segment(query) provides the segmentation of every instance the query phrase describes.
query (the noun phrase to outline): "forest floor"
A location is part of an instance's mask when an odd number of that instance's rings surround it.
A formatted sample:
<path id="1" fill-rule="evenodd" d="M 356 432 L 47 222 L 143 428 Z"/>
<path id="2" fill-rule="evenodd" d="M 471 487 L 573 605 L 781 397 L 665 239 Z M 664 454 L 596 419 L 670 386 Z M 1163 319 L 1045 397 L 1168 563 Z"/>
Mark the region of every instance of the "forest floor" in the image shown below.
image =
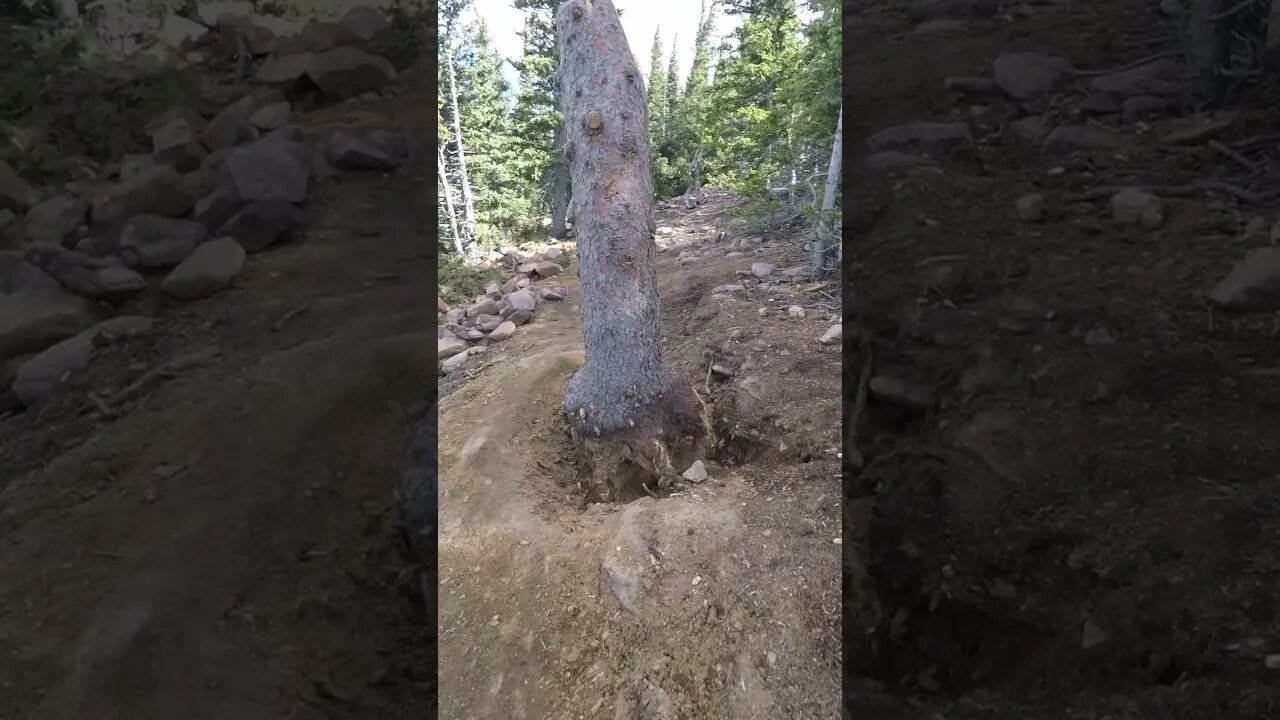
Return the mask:
<path id="1" fill-rule="evenodd" d="M 584 358 L 576 267 L 544 283 L 566 288 L 565 302 L 545 302 L 535 320 L 440 382 L 440 656 L 441 718 L 539 719 L 829 718 L 838 714 L 840 675 L 840 346 L 818 343 L 840 312 L 835 282 L 779 281 L 784 269 L 804 264 L 802 240 L 790 233 L 752 231 L 733 216 L 742 199 L 710 192 L 703 205 L 691 210 L 662 206 L 657 215 L 664 358 L 691 379 L 712 408 L 721 445 L 708 462 L 709 480 L 682 484 L 672 495 L 590 504 L 578 489 L 578 466 L 561 409 L 567 381 Z M 743 279 L 754 262 L 778 266 L 768 280 Z M 805 308 L 804 318 L 788 314 L 792 305 Z"/>
<path id="2" fill-rule="evenodd" d="M 426 279 L 433 275 L 432 218 L 421 198 L 434 177 L 427 87 L 407 86 L 396 96 L 341 105 L 305 115 L 302 124 L 311 133 L 339 124 L 400 124 L 424 149 L 396 174 L 348 174 L 319 190 L 299 238 L 251 258 L 233 288 L 206 300 L 179 304 L 146 295 L 125 311 L 157 318 L 152 334 L 98 355 L 87 377 L 67 384 L 40 409 L 0 420 L 0 717 L 24 720 L 367 718 L 418 720 L 434 691 L 433 620 L 424 612 L 391 507 L 393 487 L 403 471 L 407 408 L 426 399 L 435 381 Z M 147 375 L 134 401 L 105 416 L 92 398 L 110 397 Z M 176 360 L 167 373 L 148 372 Z"/>
<path id="3" fill-rule="evenodd" d="M 943 86 L 945 76 L 986 76 L 1001 53 L 1031 51 L 1067 57 L 1077 70 L 1107 70 L 1178 46 L 1176 20 L 1157 18 L 1154 3 L 1135 0 L 1021 3 L 1008 15 L 971 13 L 985 2 L 862 3 L 846 16 L 847 109 L 856 122 L 846 158 L 858 176 L 846 192 L 849 258 L 846 386 L 852 390 L 870 378 L 858 439 L 865 466 L 850 474 L 850 551 L 867 569 L 852 577 L 846 621 L 847 706 L 852 717 L 878 720 L 1128 718 L 1255 720 L 1280 716 L 1280 356 L 1274 313 L 1229 314 L 1211 308 L 1203 297 L 1250 249 L 1266 245 L 1277 207 L 1264 199 L 1276 187 L 1275 111 L 1258 90 L 1246 95 L 1216 133 L 1174 143 L 1160 141 L 1197 114 L 1159 111 L 1138 121 L 1107 113 L 1090 120 L 1075 115 L 1088 93 L 1089 75 L 1068 76 L 1052 94 L 1024 104 L 1005 98 L 963 99 Z M 913 121 L 968 121 L 977 140 L 934 154 L 931 166 L 894 174 L 872 173 L 864 140 L 874 132 Z M 1101 186 L 1177 186 L 1204 180 L 1227 181 L 1263 197 L 1258 203 L 1213 189 L 1167 193 L 1164 224 L 1152 230 L 1113 222 L 1107 194 L 1080 196 Z M 1015 133 L 1017 121 L 1038 116 L 1048 127 L 1070 122 L 1116 132 L 1117 146 L 1055 155 Z M 1014 201 L 1033 191 L 1044 196 L 1043 220 L 1022 222 Z"/>

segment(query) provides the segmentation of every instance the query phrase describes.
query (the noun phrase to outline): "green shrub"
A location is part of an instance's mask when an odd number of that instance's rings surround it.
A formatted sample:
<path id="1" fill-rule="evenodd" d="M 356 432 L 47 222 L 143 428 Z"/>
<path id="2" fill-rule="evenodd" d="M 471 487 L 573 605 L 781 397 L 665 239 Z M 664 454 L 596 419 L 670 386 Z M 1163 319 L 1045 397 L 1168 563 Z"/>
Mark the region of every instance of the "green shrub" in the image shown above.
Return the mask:
<path id="1" fill-rule="evenodd" d="M 502 273 L 498 269 L 468 264 L 464 259 L 455 254 L 442 254 L 439 259 L 438 276 L 438 295 L 451 305 L 464 302 L 469 302 L 476 296 L 482 294 L 487 286 L 502 279 Z"/>

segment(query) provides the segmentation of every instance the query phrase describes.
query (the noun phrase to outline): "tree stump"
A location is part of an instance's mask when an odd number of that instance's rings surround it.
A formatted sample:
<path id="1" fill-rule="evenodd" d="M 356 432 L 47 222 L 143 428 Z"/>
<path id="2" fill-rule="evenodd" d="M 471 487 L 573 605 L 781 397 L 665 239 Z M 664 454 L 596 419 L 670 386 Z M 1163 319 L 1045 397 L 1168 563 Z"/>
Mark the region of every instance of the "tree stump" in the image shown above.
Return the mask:
<path id="1" fill-rule="evenodd" d="M 711 436 L 705 405 L 688 380 L 664 362 L 661 356 L 647 101 L 644 85 L 611 0 L 569 0 L 557 12 L 561 88 L 565 111 L 565 151 L 573 187 L 574 225 L 578 246 L 586 361 L 570 380 L 563 407 L 573 436 L 589 465 L 596 488 L 613 497 L 669 489 L 681 471 L 702 455 Z"/>

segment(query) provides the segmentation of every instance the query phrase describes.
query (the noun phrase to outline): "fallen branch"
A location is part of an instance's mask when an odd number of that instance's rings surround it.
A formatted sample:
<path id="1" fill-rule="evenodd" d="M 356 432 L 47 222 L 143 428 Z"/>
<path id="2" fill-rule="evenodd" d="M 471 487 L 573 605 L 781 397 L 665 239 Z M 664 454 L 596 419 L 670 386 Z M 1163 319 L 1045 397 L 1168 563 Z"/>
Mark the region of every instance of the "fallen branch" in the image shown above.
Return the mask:
<path id="1" fill-rule="evenodd" d="M 1228 147 L 1218 140 L 1210 140 L 1206 143 L 1216 151 L 1239 164 L 1252 173 L 1260 172 L 1258 166 L 1242 154 Z"/>
<path id="2" fill-rule="evenodd" d="M 1131 188 L 1140 190 L 1164 197 L 1186 197 L 1200 192 L 1215 191 L 1226 193 L 1246 203 L 1257 204 L 1263 200 L 1263 196 L 1252 191 L 1227 182 L 1212 180 L 1197 180 L 1187 184 L 1170 186 L 1142 185 L 1120 186 L 1106 186 L 1090 189 L 1074 197 L 1074 201 L 1079 202 L 1094 201 L 1108 198 L 1124 189 Z"/>
<path id="3" fill-rule="evenodd" d="M 846 427 L 845 445 L 850 455 L 849 461 L 855 469 L 862 469 L 864 465 L 864 459 L 857 445 L 857 434 L 861 416 L 865 409 L 867 399 L 869 383 L 873 365 L 873 346 L 869 343 L 863 343 L 866 356 L 861 372 L 853 406 Z"/>
<path id="4" fill-rule="evenodd" d="M 1165 51 L 1149 55 L 1129 63 L 1117 67 L 1101 70 L 1071 70 L 1069 73 L 1077 77 L 1097 77 L 1127 71 L 1158 60 L 1179 56 L 1181 51 Z"/>

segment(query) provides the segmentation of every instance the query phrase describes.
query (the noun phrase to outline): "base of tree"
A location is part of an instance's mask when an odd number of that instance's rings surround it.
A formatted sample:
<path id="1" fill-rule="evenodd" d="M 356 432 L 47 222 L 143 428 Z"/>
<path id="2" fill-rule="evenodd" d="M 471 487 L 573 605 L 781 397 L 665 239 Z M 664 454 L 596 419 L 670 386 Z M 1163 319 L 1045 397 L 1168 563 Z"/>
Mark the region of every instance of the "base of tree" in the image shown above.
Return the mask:
<path id="1" fill-rule="evenodd" d="M 569 411 L 573 403 L 566 401 L 566 417 L 590 486 L 589 495 L 609 501 L 625 501 L 646 495 L 657 496 L 665 495 L 678 483 L 681 472 L 697 460 L 704 458 L 714 438 L 705 404 L 688 381 L 673 373 L 661 394 L 655 394 L 653 402 L 627 406 L 620 403 L 611 407 L 629 407 L 635 414 L 635 419 L 625 419 L 611 412 L 605 424 L 588 414 Z"/>

